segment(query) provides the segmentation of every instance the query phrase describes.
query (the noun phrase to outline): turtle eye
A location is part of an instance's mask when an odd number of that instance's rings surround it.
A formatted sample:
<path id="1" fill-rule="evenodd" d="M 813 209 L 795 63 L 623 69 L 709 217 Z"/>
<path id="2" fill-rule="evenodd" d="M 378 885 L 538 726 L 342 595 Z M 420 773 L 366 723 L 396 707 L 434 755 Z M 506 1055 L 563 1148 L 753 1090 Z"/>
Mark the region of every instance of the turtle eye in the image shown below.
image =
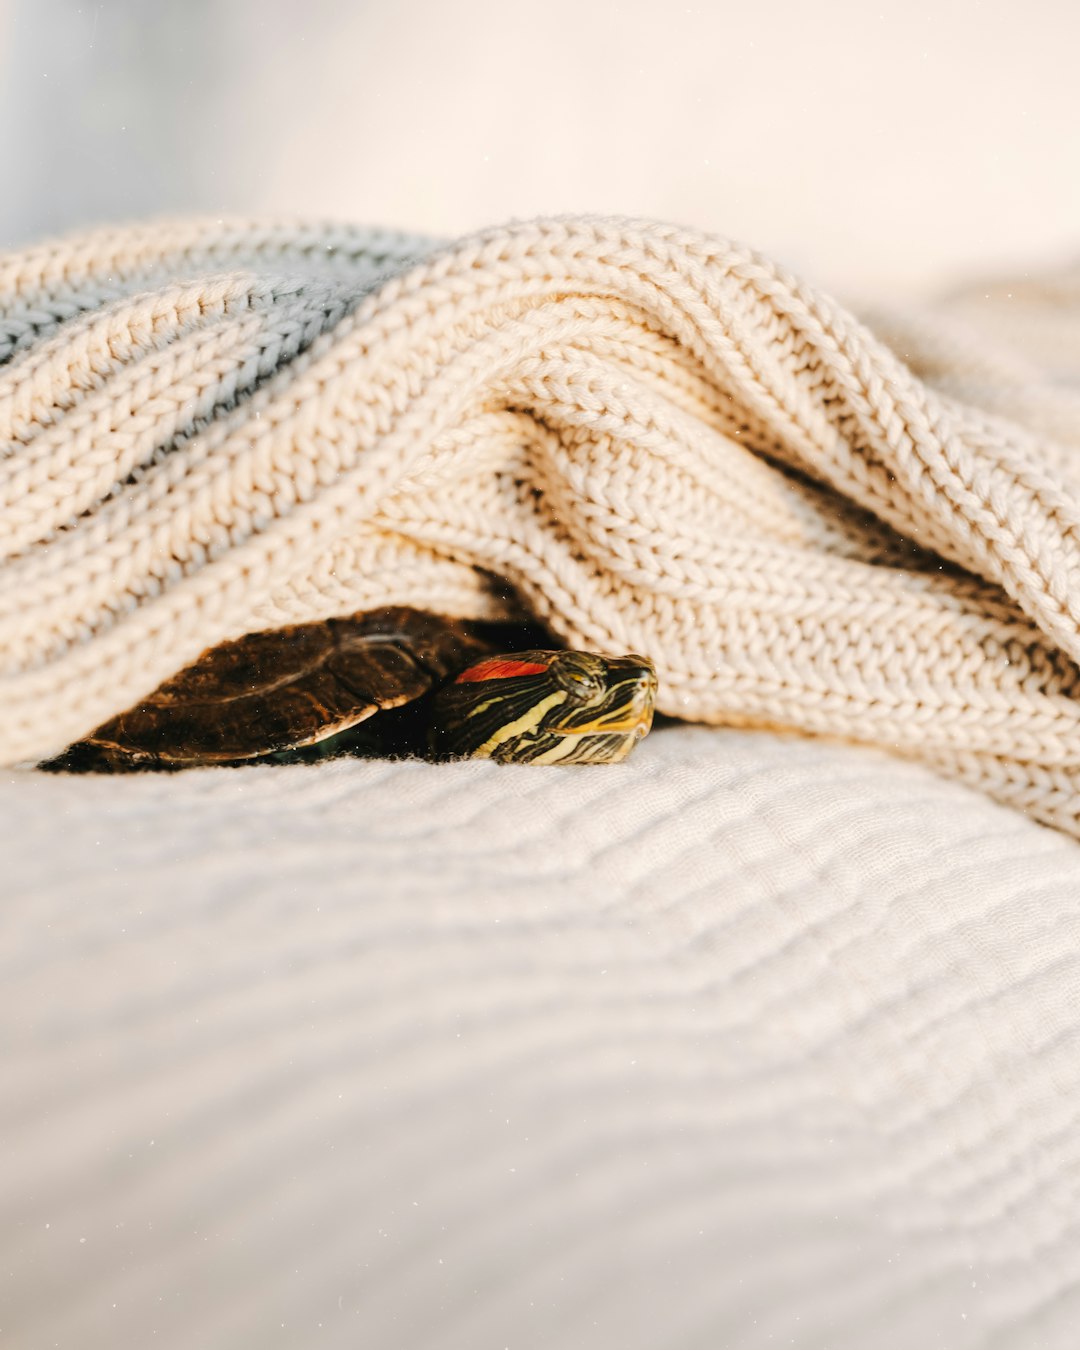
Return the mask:
<path id="1" fill-rule="evenodd" d="M 603 682 L 599 671 L 594 670 L 582 660 L 574 659 L 577 654 L 571 653 L 552 668 L 558 682 L 568 693 L 575 702 L 585 703 L 597 697 L 603 690 Z"/>

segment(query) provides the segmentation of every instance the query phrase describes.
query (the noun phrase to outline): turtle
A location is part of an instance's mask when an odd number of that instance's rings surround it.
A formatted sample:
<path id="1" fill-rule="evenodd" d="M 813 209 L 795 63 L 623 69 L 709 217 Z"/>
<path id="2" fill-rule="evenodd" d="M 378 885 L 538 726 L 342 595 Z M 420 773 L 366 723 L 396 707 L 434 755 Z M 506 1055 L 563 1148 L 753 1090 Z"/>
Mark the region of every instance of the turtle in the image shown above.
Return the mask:
<path id="1" fill-rule="evenodd" d="M 638 654 L 616 657 L 530 644 L 547 635 L 535 625 L 486 625 L 405 607 L 393 606 L 250 634 L 211 648 L 135 706 L 110 719 L 41 767 L 54 771 L 120 771 L 259 762 L 303 762 L 339 755 L 419 756 L 439 760 L 474 757 L 498 761 L 558 764 L 614 762 L 623 759 L 651 727 L 657 680 L 652 662 Z"/>

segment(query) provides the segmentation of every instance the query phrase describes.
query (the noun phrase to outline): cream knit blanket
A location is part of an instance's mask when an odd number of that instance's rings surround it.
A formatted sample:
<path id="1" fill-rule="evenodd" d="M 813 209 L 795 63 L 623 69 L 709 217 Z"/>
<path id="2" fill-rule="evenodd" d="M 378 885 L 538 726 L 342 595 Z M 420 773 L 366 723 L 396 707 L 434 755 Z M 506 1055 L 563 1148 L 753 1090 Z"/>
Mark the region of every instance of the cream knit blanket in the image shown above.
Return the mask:
<path id="1" fill-rule="evenodd" d="M 661 710 L 690 720 L 783 727 L 881 745 L 924 760 L 1076 835 L 1080 827 L 1080 480 L 1071 455 L 1080 445 L 1080 398 L 1049 371 L 975 339 L 951 317 L 878 315 L 873 334 L 836 303 L 749 249 L 715 237 L 657 224 L 580 217 L 507 226 L 445 246 L 367 231 L 198 221 L 100 232 L 0 258 L 0 761 L 14 765 L 48 756 L 147 692 L 210 644 L 255 629 L 398 601 L 477 616 L 512 612 L 518 596 L 572 644 L 649 653 L 661 673 Z M 1054 322 L 1065 323 L 1077 288 L 1066 279 L 1047 295 Z"/>

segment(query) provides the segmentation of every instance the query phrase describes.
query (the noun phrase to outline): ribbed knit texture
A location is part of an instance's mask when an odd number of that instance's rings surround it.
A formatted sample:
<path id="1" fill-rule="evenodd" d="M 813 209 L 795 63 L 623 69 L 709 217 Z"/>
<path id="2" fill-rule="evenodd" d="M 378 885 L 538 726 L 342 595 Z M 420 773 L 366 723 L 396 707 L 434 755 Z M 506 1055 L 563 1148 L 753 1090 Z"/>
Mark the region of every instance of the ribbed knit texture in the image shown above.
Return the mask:
<path id="1" fill-rule="evenodd" d="M 705 722 L 789 727 L 888 747 L 924 760 L 1074 834 L 1080 833 L 1080 480 L 1069 455 L 1080 437 L 1077 397 L 1040 365 L 997 356 L 949 321 L 880 315 L 881 341 L 836 303 L 745 247 L 686 229 L 584 217 L 505 226 L 433 252 L 425 241 L 363 231 L 200 222 L 102 232 L 0 259 L 0 520 L 0 760 L 11 765 L 46 757 L 143 695 L 210 644 L 246 631 L 396 601 L 478 616 L 512 612 L 515 592 L 569 642 L 604 650 L 643 650 L 658 664 L 662 711 Z"/>

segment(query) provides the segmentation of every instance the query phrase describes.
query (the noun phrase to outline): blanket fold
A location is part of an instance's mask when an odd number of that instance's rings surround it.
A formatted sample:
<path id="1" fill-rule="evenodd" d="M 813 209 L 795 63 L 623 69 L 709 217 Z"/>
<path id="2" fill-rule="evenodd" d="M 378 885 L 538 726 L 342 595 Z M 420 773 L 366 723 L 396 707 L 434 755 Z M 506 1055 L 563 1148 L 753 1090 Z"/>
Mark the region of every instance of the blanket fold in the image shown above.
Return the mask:
<path id="1" fill-rule="evenodd" d="M 1075 834 L 1080 832 L 1080 499 L 1080 401 L 1061 371 L 978 334 L 970 295 L 946 313 L 867 315 L 871 326 L 747 247 L 681 228 L 613 219 L 571 218 L 510 225 L 445 245 L 373 231 L 203 221 L 99 232 L 0 259 L 0 677 L 0 757 L 9 765 L 47 757 L 146 693 L 209 645 L 251 630 L 389 603 L 410 603 L 480 617 L 512 614 L 524 602 L 572 644 L 648 652 L 660 670 L 662 711 L 715 724 L 778 726 L 885 746 L 926 761 Z M 1059 327 L 1077 288 L 1041 287 Z"/>

